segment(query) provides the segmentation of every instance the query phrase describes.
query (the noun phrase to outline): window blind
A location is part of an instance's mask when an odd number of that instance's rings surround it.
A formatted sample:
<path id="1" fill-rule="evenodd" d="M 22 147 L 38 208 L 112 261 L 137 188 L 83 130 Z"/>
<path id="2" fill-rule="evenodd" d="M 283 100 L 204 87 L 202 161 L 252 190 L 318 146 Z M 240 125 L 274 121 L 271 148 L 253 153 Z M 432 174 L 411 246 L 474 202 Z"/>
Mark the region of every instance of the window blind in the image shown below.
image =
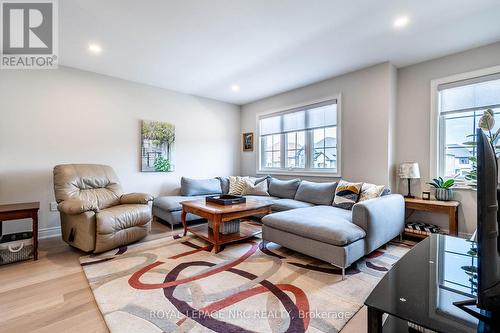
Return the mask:
<path id="1" fill-rule="evenodd" d="M 263 116 L 259 118 L 260 132 L 260 136 L 307 130 L 324 127 L 337 126 L 337 100 L 330 100 L 328 101 L 314 104 L 286 111 Z"/>
<path id="2" fill-rule="evenodd" d="M 496 73 L 491 75 L 465 80 L 442 84 L 438 86 L 440 101 L 440 107 L 441 113 L 459 112 L 466 111 L 470 111 L 488 108 L 496 108 L 500 106 L 500 73 Z"/>

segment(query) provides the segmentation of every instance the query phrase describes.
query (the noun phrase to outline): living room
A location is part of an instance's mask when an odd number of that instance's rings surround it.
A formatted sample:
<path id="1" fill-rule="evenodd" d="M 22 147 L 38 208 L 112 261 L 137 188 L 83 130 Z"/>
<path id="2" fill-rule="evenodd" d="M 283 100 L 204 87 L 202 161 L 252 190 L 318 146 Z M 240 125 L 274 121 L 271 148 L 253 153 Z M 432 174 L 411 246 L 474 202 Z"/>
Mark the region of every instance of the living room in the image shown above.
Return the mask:
<path id="1" fill-rule="evenodd" d="M 491 246 L 498 236 L 496 210 L 481 208 L 494 197 L 488 187 L 499 174 L 488 158 L 491 148 L 495 157 L 500 116 L 500 2 L 492 0 L 440 0 L 431 2 L 371 1 L 150 1 L 43 0 L 33 7 L 33 2 L 2 0 L 2 60 L 0 70 L 0 210 L 0 331 L 186 332 L 374 332 L 385 331 L 410 332 L 496 332 L 500 281 L 499 250 Z M 467 247 L 472 244 L 475 253 L 443 260 L 447 247 Z M 472 266 L 474 271 L 459 271 L 466 287 L 444 274 L 447 264 L 451 269 Z M 475 299 L 472 314 L 462 309 L 466 300 Z M 484 145 L 477 133 L 483 133 L 492 145 Z M 419 269 L 416 258 L 425 258 L 425 269 Z M 433 303 L 423 310 L 416 304 Z"/>

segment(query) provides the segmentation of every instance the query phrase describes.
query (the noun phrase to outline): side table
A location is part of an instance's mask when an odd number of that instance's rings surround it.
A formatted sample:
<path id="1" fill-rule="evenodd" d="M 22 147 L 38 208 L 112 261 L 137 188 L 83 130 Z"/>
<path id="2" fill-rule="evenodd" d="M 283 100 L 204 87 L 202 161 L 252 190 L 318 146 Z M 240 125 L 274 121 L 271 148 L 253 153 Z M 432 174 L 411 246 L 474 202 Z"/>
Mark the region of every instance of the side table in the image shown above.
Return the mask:
<path id="1" fill-rule="evenodd" d="M 31 218 L 33 226 L 32 227 L 34 260 L 38 260 L 38 211 L 40 206 L 40 202 L 31 202 L 29 203 L 3 204 L 0 205 L 0 223 L 6 221 L 10 221 L 22 219 Z"/>
<path id="2" fill-rule="evenodd" d="M 448 215 L 449 235 L 456 236 L 458 235 L 458 208 L 461 202 L 455 201 L 448 201 L 426 200 L 421 199 L 417 198 L 405 198 L 405 208 L 418 211 L 422 211 L 439 213 L 443 213 Z"/>

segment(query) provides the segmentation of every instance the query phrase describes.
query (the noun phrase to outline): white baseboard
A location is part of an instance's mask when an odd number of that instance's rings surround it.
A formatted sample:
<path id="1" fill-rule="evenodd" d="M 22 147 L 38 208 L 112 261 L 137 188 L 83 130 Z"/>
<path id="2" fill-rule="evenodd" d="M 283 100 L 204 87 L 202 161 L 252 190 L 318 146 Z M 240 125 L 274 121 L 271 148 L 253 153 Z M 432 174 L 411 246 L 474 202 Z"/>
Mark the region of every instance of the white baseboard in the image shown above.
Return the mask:
<path id="1" fill-rule="evenodd" d="M 38 237 L 39 239 L 43 239 L 47 238 L 56 237 L 61 235 L 61 227 L 59 226 L 55 227 L 51 227 L 47 228 L 39 229 L 38 233 Z"/>

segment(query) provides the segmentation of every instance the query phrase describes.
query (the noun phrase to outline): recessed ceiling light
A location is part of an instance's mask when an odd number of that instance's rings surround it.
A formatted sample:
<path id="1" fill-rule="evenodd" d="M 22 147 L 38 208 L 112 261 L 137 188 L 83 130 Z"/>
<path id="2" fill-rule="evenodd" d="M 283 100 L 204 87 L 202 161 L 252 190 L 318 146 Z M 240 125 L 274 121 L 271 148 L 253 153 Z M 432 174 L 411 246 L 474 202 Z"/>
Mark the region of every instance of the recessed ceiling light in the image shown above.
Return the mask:
<path id="1" fill-rule="evenodd" d="M 396 28 L 402 28 L 406 26 L 409 22 L 409 18 L 406 16 L 401 16 L 403 17 L 399 17 L 394 21 L 393 26 Z"/>
<path id="2" fill-rule="evenodd" d="M 235 84 L 231 86 L 231 90 L 234 92 L 238 92 L 240 90 L 240 86 Z"/>
<path id="3" fill-rule="evenodd" d="M 100 54 L 102 51 L 102 49 L 100 45 L 94 43 L 90 43 L 88 48 L 90 52 L 96 54 Z"/>

